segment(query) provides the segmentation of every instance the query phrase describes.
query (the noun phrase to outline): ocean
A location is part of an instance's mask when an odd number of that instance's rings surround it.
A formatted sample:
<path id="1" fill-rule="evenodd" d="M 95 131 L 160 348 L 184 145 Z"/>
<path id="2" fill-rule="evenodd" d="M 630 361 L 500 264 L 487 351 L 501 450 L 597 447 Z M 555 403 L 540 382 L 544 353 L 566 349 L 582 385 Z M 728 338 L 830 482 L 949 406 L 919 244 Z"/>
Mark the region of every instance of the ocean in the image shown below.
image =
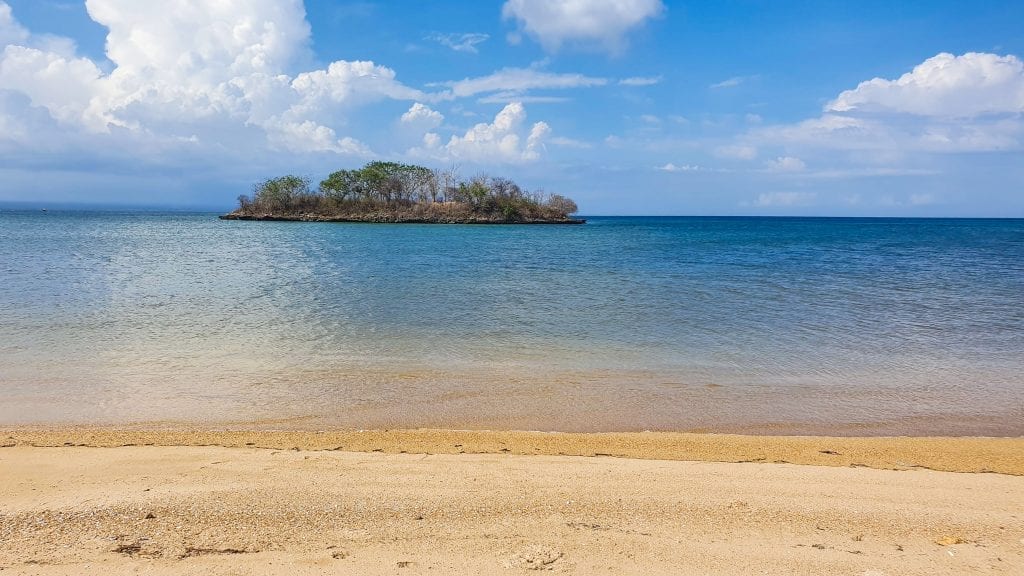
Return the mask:
<path id="1" fill-rule="evenodd" d="M 160 424 L 289 429 L 433 427 L 584 431 L 671 430 L 792 434 L 1024 435 L 1024 220 L 651 217 L 592 217 L 582 226 L 401 225 L 219 221 L 213 213 L 2 211 L 0 219 L 0 424 Z"/>

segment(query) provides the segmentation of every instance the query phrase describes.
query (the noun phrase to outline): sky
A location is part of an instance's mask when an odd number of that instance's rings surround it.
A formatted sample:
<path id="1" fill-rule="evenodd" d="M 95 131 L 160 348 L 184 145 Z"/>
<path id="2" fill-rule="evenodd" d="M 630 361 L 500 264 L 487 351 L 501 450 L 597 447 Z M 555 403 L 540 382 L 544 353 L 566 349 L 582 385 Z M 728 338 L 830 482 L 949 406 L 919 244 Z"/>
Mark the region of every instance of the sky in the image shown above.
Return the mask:
<path id="1" fill-rule="evenodd" d="M 261 179 L 294 172 L 318 182 L 333 171 L 380 159 L 457 169 L 465 178 L 483 173 L 513 178 L 525 188 L 568 195 L 585 215 L 1024 216 L 1024 1 L 922 2 L 593 0 L 365 1 L 305 0 L 0 0 L 0 202 L 98 204 L 226 209 Z"/>

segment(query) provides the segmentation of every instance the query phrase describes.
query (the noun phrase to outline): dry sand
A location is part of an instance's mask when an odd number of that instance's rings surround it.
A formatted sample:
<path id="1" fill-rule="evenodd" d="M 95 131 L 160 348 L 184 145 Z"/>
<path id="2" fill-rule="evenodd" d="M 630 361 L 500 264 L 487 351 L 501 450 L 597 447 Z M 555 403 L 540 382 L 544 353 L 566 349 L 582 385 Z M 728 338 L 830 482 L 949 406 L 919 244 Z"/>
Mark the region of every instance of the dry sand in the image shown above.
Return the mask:
<path id="1" fill-rule="evenodd" d="M 524 574 L 536 569 L 571 574 L 834 574 L 864 576 L 921 574 L 1024 574 L 1024 439 L 934 438 L 787 438 L 645 433 L 586 435 L 492 432 L 417 431 L 304 433 L 15 429 L 0 434 L 0 574 Z M 568 456 L 559 454 L 617 454 L 630 458 Z M 1001 473 L 962 473 L 937 470 L 994 470 Z"/>

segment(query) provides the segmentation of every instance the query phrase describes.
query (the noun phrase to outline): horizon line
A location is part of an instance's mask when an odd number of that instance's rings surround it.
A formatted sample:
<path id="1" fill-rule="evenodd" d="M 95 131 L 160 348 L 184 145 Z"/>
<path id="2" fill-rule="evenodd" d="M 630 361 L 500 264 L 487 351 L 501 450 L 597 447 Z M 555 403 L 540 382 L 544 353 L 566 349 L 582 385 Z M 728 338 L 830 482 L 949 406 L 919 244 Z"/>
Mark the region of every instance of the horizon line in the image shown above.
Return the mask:
<path id="1" fill-rule="evenodd" d="M 143 204 L 60 202 L 20 201 L 0 201 L 0 211 L 72 211 L 95 212 L 170 212 L 219 214 L 230 212 L 231 208 L 223 208 L 210 205 L 181 204 L 177 205 Z M 577 218 L 808 218 L 831 219 L 935 219 L 1014 220 L 1024 219 L 1024 214 L 1016 216 L 956 215 L 863 215 L 853 214 L 841 215 L 819 214 L 733 214 L 727 213 L 683 214 L 593 214 L 575 213 Z"/>

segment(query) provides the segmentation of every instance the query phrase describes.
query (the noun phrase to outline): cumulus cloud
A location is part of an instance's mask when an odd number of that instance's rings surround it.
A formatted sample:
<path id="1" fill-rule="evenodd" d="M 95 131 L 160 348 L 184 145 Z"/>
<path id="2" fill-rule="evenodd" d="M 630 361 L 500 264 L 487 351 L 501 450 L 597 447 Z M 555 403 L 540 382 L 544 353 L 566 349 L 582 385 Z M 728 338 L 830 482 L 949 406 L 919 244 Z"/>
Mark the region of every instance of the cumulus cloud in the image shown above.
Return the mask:
<path id="1" fill-rule="evenodd" d="M 440 148 L 441 142 L 441 138 L 437 133 L 428 132 L 422 137 L 423 144 L 426 150 L 431 151 Z"/>
<path id="2" fill-rule="evenodd" d="M 826 106 L 826 112 L 847 113 L 862 113 L 879 112 L 955 118 L 968 118 L 982 115 L 1024 112 L 1024 63 L 1014 55 L 1001 56 L 987 53 L 968 53 L 958 56 L 946 53 L 941 53 L 926 60 L 896 80 L 876 78 L 861 83 L 854 89 L 843 92 Z"/>
<path id="3" fill-rule="evenodd" d="M 565 44 L 576 44 L 584 46 L 596 46 L 612 52 L 621 50 L 625 44 L 625 37 L 631 31 L 641 26 L 647 21 L 661 15 L 666 8 L 661 0 L 507 0 L 502 9 L 503 18 L 516 21 L 521 31 L 537 40 L 547 51 L 555 51 Z"/>
<path id="4" fill-rule="evenodd" d="M 418 90 L 410 88 L 397 81 L 395 72 L 387 67 L 377 65 L 370 61 L 337 61 L 330 64 L 327 69 L 301 73 L 291 83 L 291 89 L 301 98 L 294 106 L 298 111 L 311 112 L 317 110 L 326 103 L 356 105 L 387 98 L 398 100 L 411 100 L 424 98 L 425 94 Z"/>
<path id="5" fill-rule="evenodd" d="M 442 114 L 421 103 L 415 102 L 400 118 L 400 122 L 406 125 L 424 127 L 428 129 L 439 127 L 445 118 Z"/>
<path id="6" fill-rule="evenodd" d="M 551 132 L 550 127 L 544 122 L 534 123 L 530 128 L 524 142 L 522 136 L 526 115 L 525 107 L 520 103 L 510 103 L 499 112 L 491 123 L 479 123 L 472 127 L 462 136 L 452 136 L 445 149 L 449 157 L 477 162 L 495 162 L 516 163 L 537 159 L 545 139 Z"/>
<path id="7" fill-rule="evenodd" d="M 275 121 L 271 122 L 265 127 L 269 133 L 273 134 L 272 142 L 275 147 L 298 153 L 315 152 L 332 152 L 342 154 L 368 157 L 373 153 L 362 143 L 350 137 L 338 138 L 334 130 L 328 127 L 320 125 L 310 120 L 299 122 L 289 122 Z"/>
<path id="8" fill-rule="evenodd" d="M 29 98 L 33 105 L 47 109 L 55 120 L 67 124 L 77 124 L 104 131 L 107 125 L 114 122 L 108 110 L 98 109 L 93 104 L 93 98 L 100 96 L 101 71 L 92 61 L 81 58 L 69 58 L 53 53 L 14 44 L 5 47 L 0 56 L 0 85 L 6 89 L 18 91 Z"/>
<path id="9" fill-rule="evenodd" d="M 73 54 L 73 42 L 40 42 L 16 23 L 7 5 L 0 2 L 0 33 L 8 44 L 0 55 L 0 86 L 27 99 L 33 109 L 43 110 L 62 127 L 61 142 L 76 142 L 69 134 L 117 134 L 117 143 L 129 142 L 132 149 L 162 141 L 166 146 L 213 146 L 221 150 L 253 143 L 253 129 L 260 131 L 272 149 L 367 155 L 367 146 L 348 136 L 338 136 L 334 129 L 345 125 L 350 108 L 383 99 L 422 100 L 426 95 L 397 81 L 394 70 L 366 61 L 335 61 L 323 69 L 293 74 L 290 70 L 307 55 L 310 31 L 301 0 L 180 0 L 172 4 L 137 2 L 133 0 L 86 0 L 89 17 L 108 29 L 106 54 L 114 68 L 106 74 L 97 63 Z M 23 144 L 39 145 L 39 138 L 30 131 L 0 134 L 0 138 L 24 138 Z M 6 99 L 0 117 L 12 115 L 13 100 Z"/>
<path id="10" fill-rule="evenodd" d="M 305 50 L 310 28 L 306 21 L 301 0 L 223 0 L 216 2 L 178 1 L 171 5 L 159 3 L 144 3 L 133 0 L 87 0 L 86 6 L 91 19 L 108 28 L 107 55 L 122 72 L 145 73 L 164 78 L 171 77 L 198 83 L 249 73 L 280 73 L 298 55 Z"/>
<path id="11" fill-rule="evenodd" d="M 449 33 L 446 34 L 438 33 L 427 35 L 426 39 L 434 41 L 455 51 L 473 53 L 478 53 L 477 45 L 486 41 L 491 37 L 487 34 L 481 33 L 461 33 L 463 34 Z"/>

